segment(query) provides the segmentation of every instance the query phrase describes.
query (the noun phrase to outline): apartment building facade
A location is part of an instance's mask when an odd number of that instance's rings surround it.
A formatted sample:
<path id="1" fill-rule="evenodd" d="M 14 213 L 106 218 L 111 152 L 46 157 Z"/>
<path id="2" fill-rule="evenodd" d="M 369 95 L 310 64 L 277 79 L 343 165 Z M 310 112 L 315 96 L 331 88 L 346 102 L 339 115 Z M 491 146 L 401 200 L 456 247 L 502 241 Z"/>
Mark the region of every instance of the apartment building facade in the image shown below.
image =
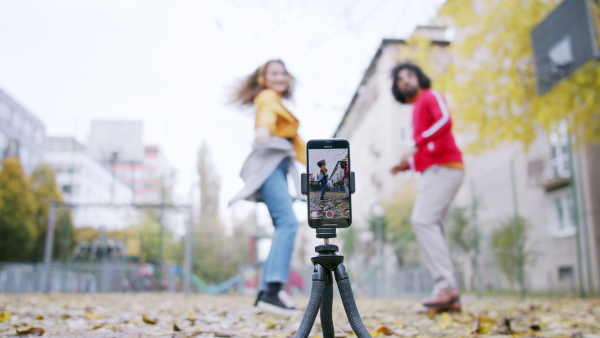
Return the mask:
<path id="1" fill-rule="evenodd" d="M 138 211 L 130 205 L 133 199 L 133 190 L 123 182 L 109 169 L 92 158 L 87 152 L 85 146 L 71 137 L 47 137 L 46 142 L 46 151 L 45 162 L 53 168 L 56 174 L 56 182 L 62 193 L 64 202 L 71 205 L 73 221 L 75 227 L 103 228 L 108 230 L 117 229 L 122 229 L 139 222 Z"/>
<path id="2" fill-rule="evenodd" d="M 7 93 L 0 88 L 0 160 L 10 156 L 16 157 L 20 160 L 22 168 L 26 174 L 30 174 L 36 166 L 42 162 L 44 154 L 45 126 L 42 122 Z"/>
<path id="3" fill-rule="evenodd" d="M 600 278 L 598 248 L 600 244 L 599 230 L 600 180 L 594 173 L 600 161 L 599 145 L 581 145 L 570 153 L 566 133 L 559 131 L 549 134 L 540 129 L 532 145 L 526 150 L 519 144 L 503 144 L 494 149 L 476 154 L 464 154 L 466 170 L 465 180 L 453 205 L 471 208 L 477 200 L 476 214 L 471 220 L 481 237 L 480 250 L 477 254 L 478 278 L 473 278 L 476 271 L 466 258 L 458 259 L 460 278 L 468 289 L 480 288 L 495 290 L 506 290 L 514 287 L 501 272 L 490 244 L 492 232 L 503 223 L 512 222 L 519 217 L 526 221 L 527 239 L 524 250 L 531 257 L 524 266 L 525 284 L 528 291 L 575 291 L 579 285 L 580 266 L 586 289 L 598 291 Z M 357 193 L 353 197 L 353 226 L 365 229 L 381 203 L 391 200 L 395 195 L 414 193 L 418 184 L 419 174 L 410 172 L 392 176 L 388 170 L 398 162 L 403 151 L 411 146 L 411 105 L 401 105 L 394 100 L 390 90 L 392 83 L 390 72 L 397 63 L 407 60 L 407 46 L 404 40 L 384 39 L 375 54 L 334 136 L 349 139 L 352 150 L 352 169 L 356 174 Z M 436 72 L 443 73 L 453 60 L 447 50 L 450 42 L 444 40 L 444 27 L 418 27 L 416 32 L 429 38 L 431 42 L 429 54 Z M 467 140 L 472 141 L 478 135 L 455 133 L 459 147 L 464 148 Z M 570 154 L 574 157 L 574 172 L 570 168 Z M 574 173 L 575 186 L 569 184 Z"/>

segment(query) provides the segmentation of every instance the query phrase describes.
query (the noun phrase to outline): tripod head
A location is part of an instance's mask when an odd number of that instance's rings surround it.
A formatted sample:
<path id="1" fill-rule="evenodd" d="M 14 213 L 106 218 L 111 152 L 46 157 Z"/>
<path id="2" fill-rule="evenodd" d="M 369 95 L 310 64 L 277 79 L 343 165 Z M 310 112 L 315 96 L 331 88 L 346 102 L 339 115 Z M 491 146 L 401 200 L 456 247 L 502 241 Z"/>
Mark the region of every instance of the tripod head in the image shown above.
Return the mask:
<path id="1" fill-rule="evenodd" d="M 329 244 L 329 238 L 333 238 L 337 237 L 336 230 L 336 228 L 320 228 L 316 229 L 316 237 L 319 238 L 323 238 L 325 244 Z"/>

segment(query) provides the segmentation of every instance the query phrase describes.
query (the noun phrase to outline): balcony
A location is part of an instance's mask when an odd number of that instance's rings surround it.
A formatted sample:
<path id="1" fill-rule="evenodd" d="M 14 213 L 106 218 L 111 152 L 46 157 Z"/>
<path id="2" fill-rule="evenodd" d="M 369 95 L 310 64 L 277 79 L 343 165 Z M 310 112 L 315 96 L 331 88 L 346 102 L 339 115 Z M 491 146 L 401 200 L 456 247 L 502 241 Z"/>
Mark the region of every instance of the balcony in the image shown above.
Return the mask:
<path id="1" fill-rule="evenodd" d="M 534 158 L 527 161 L 527 173 L 528 183 L 539 186 L 547 191 L 550 191 L 564 187 L 569 185 L 570 181 L 570 170 L 568 158 L 563 156 L 559 158 L 541 157 Z"/>

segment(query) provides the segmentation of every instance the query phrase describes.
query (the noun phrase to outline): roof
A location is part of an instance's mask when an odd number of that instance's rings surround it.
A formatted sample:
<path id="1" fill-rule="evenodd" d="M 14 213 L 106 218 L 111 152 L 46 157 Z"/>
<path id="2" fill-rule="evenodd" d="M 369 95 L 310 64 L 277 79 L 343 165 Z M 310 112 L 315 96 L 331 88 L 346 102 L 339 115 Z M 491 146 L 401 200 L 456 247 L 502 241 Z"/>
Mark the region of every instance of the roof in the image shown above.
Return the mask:
<path id="1" fill-rule="evenodd" d="M 383 49 L 386 45 L 393 44 L 406 44 L 406 40 L 402 39 L 389 39 L 383 38 L 377 50 L 368 67 L 365 71 L 363 77 L 361 81 L 357 87 L 353 96 L 350 103 L 346 109 L 344 115 L 341 120 L 332 138 L 336 138 L 338 133 L 342 127 L 351 111 L 358 98 L 359 94 L 359 90 L 361 86 L 365 84 L 374 72 L 377 62 L 381 56 Z M 451 42 L 444 40 L 431 40 L 431 43 L 437 45 L 449 45 Z"/>

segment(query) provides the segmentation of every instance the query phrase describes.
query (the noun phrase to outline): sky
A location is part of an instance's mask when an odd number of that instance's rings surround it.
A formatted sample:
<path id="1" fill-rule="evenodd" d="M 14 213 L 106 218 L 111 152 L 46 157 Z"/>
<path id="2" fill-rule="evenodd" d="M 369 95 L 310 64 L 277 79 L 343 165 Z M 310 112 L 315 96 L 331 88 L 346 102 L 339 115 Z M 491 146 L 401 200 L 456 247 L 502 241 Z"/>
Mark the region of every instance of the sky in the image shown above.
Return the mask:
<path id="1" fill-rule="evenodd" d="M 299 133 L 305 140 L 332 137 L 364 73 L 383 38 L 408 38 L 417 24 L 427 24 L 444 0 L 283 0 L 279 1 L 251 0 L 0 0 L 0 87 L 44 123 L 47 136 L 73 136 L 85 144 L 92 120 L 142 120 L 144 128 L 144 144 L 158 144 L 176 171 L 175 201 L 182 204 L 197 200 L 197 152 L 204 141 L 211 150 L 215 167 L 221 178 L 221 207 L 225 212 L 227 201 L 244 185 L 238 173 L 253 141 L 253 111 L 228 104 L 232 88 L 245 76 L 269 59 L 280 58 L 298 81 L 291 110 L 301 122 Z"/>

